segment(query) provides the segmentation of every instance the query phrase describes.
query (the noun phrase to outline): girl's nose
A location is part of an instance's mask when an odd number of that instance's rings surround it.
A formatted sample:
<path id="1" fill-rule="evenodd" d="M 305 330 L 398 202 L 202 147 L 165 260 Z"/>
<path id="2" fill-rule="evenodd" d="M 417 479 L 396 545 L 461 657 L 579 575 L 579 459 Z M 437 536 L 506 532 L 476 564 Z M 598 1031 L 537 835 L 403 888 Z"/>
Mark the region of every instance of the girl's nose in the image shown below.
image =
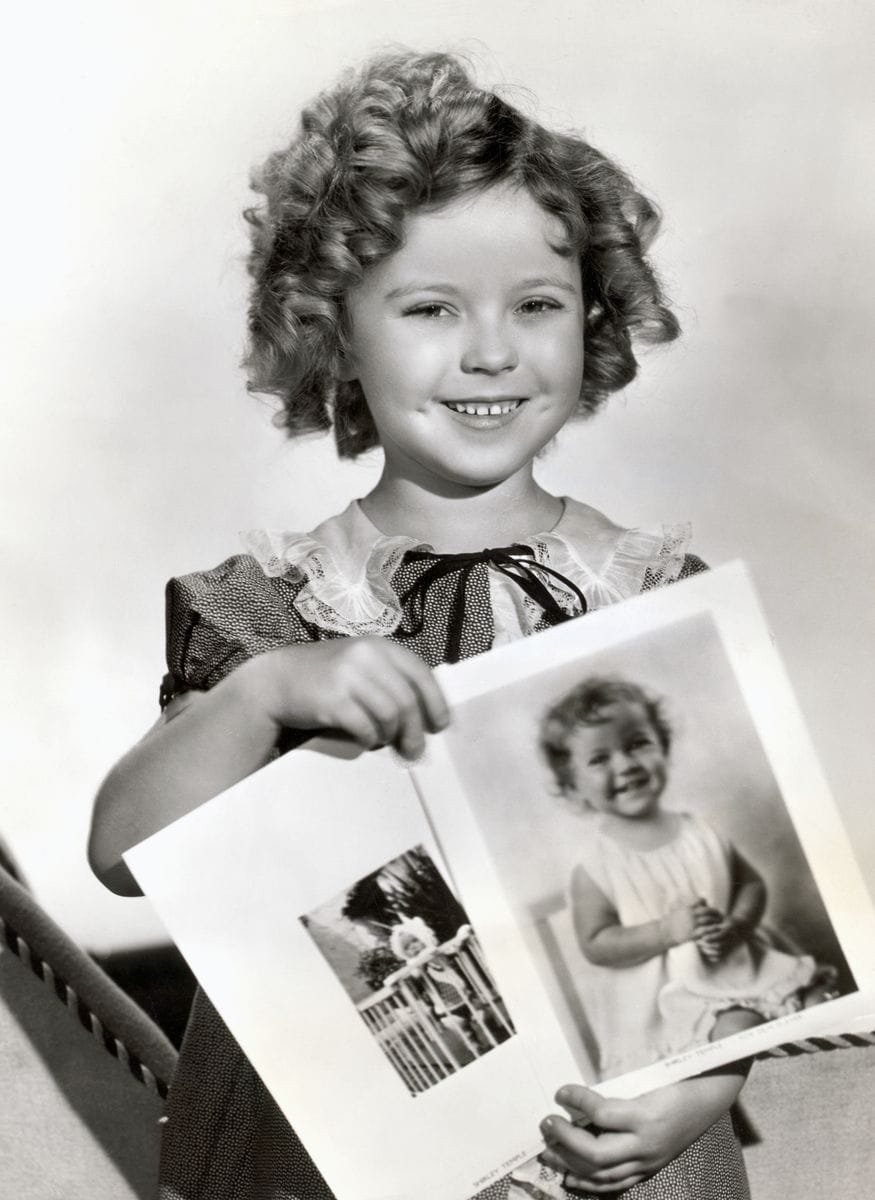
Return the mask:
<path id="1" fill-rule="evenodd" d="M 462 370 L 467 373 L 497 374 L 512 369 L 518 365 L 519 359 L 511 330 L 501 321 L 481 321 L 471 327 L 462 355 L 461 364 Z"/>

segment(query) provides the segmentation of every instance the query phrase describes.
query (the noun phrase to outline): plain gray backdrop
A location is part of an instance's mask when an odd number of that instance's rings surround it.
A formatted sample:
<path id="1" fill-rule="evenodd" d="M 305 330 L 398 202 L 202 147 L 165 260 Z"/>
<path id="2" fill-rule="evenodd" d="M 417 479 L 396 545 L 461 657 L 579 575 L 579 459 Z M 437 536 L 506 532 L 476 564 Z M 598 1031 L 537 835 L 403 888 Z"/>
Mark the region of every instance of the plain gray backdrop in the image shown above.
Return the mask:
<path id="1" fill-rule="evenodd" d="M 350 63 L 389 41 L 470 51 L 482 77 L 552 125 L 578 128 L 629 167 L 666 210 L 656 257 L 685 327 L 681 344 L 646 356 L 640 380 L 595 420 L 566 432 L 539 468 L 546 485 L 594 504 L 627 525 L 691 519 L 698 551 L 712 563 L 747 558 L 870 881 L 875 878 L 875 848 L 870 811 L 872 725 L 875 717 L 872 386 L 873 166 L 872 10 L 856 0 L 507 0 L 378 2 L 374 0 L 162 0 L 145 5 L 126 0 L 52 1 L 7 17 L 3 55 L 3 354 L 4 791 L 1 828 L 44 903 L 75 937 L 100 950 L 159 937 L 147 902 L 112 898 L 87 873 L 84 847 L 92 795 L 106 769 L 154 719 L 163 655 L 163 584 L 169 575 L 213 564 L 237 549 L 236 530 L 261 525 L 306 529 L 369 488 L 379 471 L 379 455 L 338 469 L 327 440 L 287 445 L 269 423 L 269 408 L 246 395 L 240 371 L 245 305 L 243 208 L 249 168 L 292 132 L 301 104 Z"/>

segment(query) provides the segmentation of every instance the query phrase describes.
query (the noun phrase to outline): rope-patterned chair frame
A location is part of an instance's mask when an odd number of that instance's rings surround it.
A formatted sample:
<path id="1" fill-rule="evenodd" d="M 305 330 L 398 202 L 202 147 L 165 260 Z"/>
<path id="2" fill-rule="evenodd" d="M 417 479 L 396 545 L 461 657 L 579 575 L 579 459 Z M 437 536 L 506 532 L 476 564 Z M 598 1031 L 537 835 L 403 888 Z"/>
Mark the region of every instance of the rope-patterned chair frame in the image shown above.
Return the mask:
<path id="1" fill-rule="evenodd" d="M 106 1026 L 97 1015 L 79 996 L 73 986 L 60 976 L 45 959 L 38 954 L 4 917 L 0 914 L 0 932 L 5 946 L 47 986 L 58 1000 L 74 1013 L 79 1022 L 96 1040 L 109 1053 L 128 1069 L 133 1076 L 149 1090 L 163 1099 L 167 1098 L 169 1082 L 160 1078 L 147 1067 L 119 1036 Z"/>
<path id="2" fill-rule="evenodd" d="M 820 1052 L 827 1051 L 875 1046 L 875 1032 L 866 1032 L 862 1033 L 848 1033 L 839 1035 L 817 1036 L 779 1045 L 754 1056 L 756 1060 L 791 1057 Z"/>

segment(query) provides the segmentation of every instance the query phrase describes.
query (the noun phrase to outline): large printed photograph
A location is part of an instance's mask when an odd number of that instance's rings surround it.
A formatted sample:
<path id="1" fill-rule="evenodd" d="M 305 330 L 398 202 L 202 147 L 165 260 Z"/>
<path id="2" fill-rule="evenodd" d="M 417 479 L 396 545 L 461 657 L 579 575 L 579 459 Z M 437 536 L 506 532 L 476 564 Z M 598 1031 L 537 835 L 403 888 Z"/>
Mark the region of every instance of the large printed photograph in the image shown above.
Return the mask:
<path id="1" fill-rule="evenodd" d="M 588 1077 L 605 1080 L 696 1051 L 703 1046 L 856 992 L 857 984 L 711 615 L 703 612 L 641 633 L 621 643 L 484 694 L 462 705 L 447 736 L 458 777 L 573 1049 Z"/>

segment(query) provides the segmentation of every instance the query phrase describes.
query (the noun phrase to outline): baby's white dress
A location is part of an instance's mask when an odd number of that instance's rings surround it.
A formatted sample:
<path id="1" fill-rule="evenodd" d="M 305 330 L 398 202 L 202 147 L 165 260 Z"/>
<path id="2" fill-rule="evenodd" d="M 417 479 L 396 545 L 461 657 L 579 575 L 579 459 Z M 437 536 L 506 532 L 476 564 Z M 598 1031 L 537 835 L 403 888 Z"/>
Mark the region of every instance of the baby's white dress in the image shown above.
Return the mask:
<path id="1" fill-rule="evenodd" d="M 616 968 L 585 963 L 579 972 L 587 1013 L 600 1049 L 601 1078 L 610 1078 L 707 1042 L 718 1014 L 731 1008 L 750 1008 L 770 1020 L 801 1008 L 800 990 L 810 984 L 817 968 L 812 957 L 786 953 L 775 948 L 760 930 L 749 941 L 737 946 L 719 963 L 706 963 L 694 942 L 683 943 L 638 965 Z M 690 813 L 679 813 L 680 827 L 675 839 L 652 850 L 638 850 L 622 845 L 606 831 L 604 816 L 593 816 L 580 855 L 581 865 L 615 908 L 622 926 L 631 926 L 656 920 L 675 908 L 693 904 L 700 898 L 725 914 L 732 901 L 732 845 L 704 820 Z"/>

